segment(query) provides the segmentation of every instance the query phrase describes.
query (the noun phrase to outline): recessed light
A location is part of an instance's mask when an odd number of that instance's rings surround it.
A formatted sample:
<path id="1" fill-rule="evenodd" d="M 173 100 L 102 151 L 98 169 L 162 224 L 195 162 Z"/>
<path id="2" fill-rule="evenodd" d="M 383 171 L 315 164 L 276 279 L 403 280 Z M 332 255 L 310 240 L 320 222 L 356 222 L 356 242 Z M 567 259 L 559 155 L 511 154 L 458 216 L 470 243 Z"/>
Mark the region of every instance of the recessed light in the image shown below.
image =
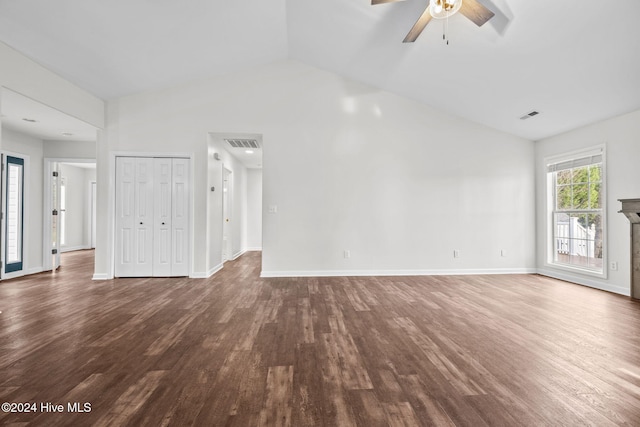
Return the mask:
<path id="1" fill-rule="evenodd" d="M 248 154 L 252 154 L 255 152 L 252 150 L 245 150 L 245 153 Z"/>
<path id="2" fill-rule="evenodd" d="M 64 136 L 73 136 L 73 133 L 65 132 L 61 134 Z"/>
<path id="3" fill-rule="evenodd" d="M 29 118 L 22 118 L 22 120 L 28 122 L 33 123 L 37 122 L 37 120 Z"/>

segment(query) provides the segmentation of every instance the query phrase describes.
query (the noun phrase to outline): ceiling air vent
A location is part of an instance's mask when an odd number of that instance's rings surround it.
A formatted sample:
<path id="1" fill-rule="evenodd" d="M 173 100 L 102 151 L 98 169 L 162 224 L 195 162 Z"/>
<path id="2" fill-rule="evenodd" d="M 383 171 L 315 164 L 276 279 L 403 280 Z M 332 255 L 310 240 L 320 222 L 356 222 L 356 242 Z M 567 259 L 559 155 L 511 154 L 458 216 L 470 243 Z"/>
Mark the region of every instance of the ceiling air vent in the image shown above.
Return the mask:
<path id="1" fill-rule="evenodd" d="M 541 113 L 538 113 L 540 112 L 534 110 L 526 114 L 519 118 L 522 120 L 525 120 L 535 116 Z"/>
<path id="2" fill-rule="evenodd" d="M 260 147 L 257 140 L 253 139 L 225 139 L 225 140 L 231 147 L 236 148 L 260 148 Z"/>

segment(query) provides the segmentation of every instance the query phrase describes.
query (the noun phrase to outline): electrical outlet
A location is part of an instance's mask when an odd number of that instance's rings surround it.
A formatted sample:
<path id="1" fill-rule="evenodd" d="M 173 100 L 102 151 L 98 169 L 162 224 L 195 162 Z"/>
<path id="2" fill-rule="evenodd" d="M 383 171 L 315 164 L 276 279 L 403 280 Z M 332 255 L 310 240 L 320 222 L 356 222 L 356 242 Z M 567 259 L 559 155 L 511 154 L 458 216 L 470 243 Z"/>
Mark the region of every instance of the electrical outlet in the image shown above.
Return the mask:
<path id="1" fill-rule="evenodd" d="M 618 262 L 614 261 L 613 260 L 610 264 L 610 270 L 615 271 L 619 270 L 618 269 Z"/>
<path id="2" fill-rule="evenodd" d="M 277 213 L 278 210 L 277 205 L 269 205 L 268 210 L 269 213 Z"/>
<path id="3" fill-rule="evenodd" d="M 454 250 L 453 253 L 454 258 L 460 258 L 460 251 L 458 250 Z"/>
<path id="4" fill-rule="evenodd" d="M 350 250 L 344 250 L 344 258 L 347 259 L 351 257 L 351 255 Z"/>

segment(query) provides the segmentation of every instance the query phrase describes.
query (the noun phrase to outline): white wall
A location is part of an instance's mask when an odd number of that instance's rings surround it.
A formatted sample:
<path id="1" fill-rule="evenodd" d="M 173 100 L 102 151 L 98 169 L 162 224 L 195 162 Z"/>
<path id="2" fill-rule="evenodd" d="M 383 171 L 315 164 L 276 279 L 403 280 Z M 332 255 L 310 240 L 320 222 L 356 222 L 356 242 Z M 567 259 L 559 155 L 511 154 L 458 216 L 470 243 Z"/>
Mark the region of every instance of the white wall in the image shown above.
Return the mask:
<path id="1" fill-rule="evenodd" d="M 43 219 L 42 214 L 43 188 L 43 140 L 4 128 L 2 132 L 2 150 L 29 156 L 29 168 L 25 172 L 25 184 L 28 179 L 28 188 L 25 186 L 25 201 L 29 205 L 25 205 L 24 250 L 24 259 L 23 270 L 25 274 L 36 273 L 42 271 L 42 233 Z"/>
<path id="2" fill-rule="evenodd" d="M 194 274 L 206 274 L 213 265 L 217 229 L 210 211 L 218 208 L 214 197 L 208 197 L 211 179 L 219 174 L 218 166 L 211 164 L 207 133 L 233 131 L 259 133 L 264 136 L 263 183 L 264 206 L 278 205 L 278 213 L 263 216 L 263 272 L 267 275 L 351 273 L 355 274 L 531 271 L 535 267 L 534 232 L 534 143 L 439 112 L 410 100 L 292 61 L 284 61 L 231 75 L 198 81 L 174 88 L 117 99 L 108 103 L 106 144 L 98 144 L 99 194 L 108 193 L 114 174 L 108 160 L 114 151 L 186 151 L 194 153 Z M 98 239 L 96 275 L 103 278 L 109 274 L 113 229 L 101 226 Z M 99 223 L 111 225 L 113 208 L 104 204 L 98 207 Z M 343 249 L 351 250 L 351 259 L 343 259 Z M 453 249 L 461 250 L 461 258 L 453 259 Z M 500 257 L 500 249 L 506 250 L 507 257 Z"/>
<path id="3" fill-rule="evenodd" d="M 622 208 L 617 199 L 640 198 L 640 111 L 637 111 L 597 123 L 560 135 L 542 140 L 536 143 L 536 174 L 537 248 L 537 263 L 541 273 L 626 295 L 630 295 L 630 225 L 625 216 L 617 212 Z M 609 263 L 613 261 L 618 262 L 618 271 L 608 270 L 608 278 L 602 279 L 567 273 L 545 265 L 547 243 L 545 238 L 546 222 L 545 202 L 546 176 L 544 159 L 552 156 L 588 148 L 602 144 L 606 145 L 606 153 L 607 259 Z"/>
<path id="4" fill-rule="evenodd" d="M 246 244 L 247 250 L 262 250 L 262 169 L 247 169 L 247 176 L 247 242 Z"/>
<path id="5" fill-rule="evenodd" d="M 70 159 L 96 159 L 96 141 L 62 141 L 46 140 L 44 146 L 44 158 Z"/>

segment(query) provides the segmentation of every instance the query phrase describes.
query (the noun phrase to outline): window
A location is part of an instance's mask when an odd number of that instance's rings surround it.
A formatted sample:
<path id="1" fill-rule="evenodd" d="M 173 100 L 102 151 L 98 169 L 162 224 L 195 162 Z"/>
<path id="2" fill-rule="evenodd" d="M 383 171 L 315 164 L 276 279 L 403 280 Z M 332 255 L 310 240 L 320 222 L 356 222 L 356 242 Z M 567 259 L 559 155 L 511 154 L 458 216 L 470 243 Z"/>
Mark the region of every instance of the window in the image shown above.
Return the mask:
<path id="1" fill-rule="evenodd" d="M 604 274 L 604 204 L 603 191 L 604 187 L 603 156 L 602 149 L 595 153 L 548 164 L 551 202 L 551 244 L 549 248 L 548 261 L 557 266 L 572 268 L 599 274 Z"/>
<path id="2" fill-rule="evenodd" d="M 61 178 L 60 193 L 60 245 L 62 246 L 66 244 L 66 191 L 65 178 L 63 177 Z"/>
<path id="3" fill-rule="evenodd" d="M 5 234 L 6 238 L 5 259 L 5 271 L 6 273 L 22 270 L 23 262 L 23 213 L 24 191 L 23 187 L 24 181 L 24 160 L 16 157 L 7 156 L 6 171 L 6 223 Z"/>

